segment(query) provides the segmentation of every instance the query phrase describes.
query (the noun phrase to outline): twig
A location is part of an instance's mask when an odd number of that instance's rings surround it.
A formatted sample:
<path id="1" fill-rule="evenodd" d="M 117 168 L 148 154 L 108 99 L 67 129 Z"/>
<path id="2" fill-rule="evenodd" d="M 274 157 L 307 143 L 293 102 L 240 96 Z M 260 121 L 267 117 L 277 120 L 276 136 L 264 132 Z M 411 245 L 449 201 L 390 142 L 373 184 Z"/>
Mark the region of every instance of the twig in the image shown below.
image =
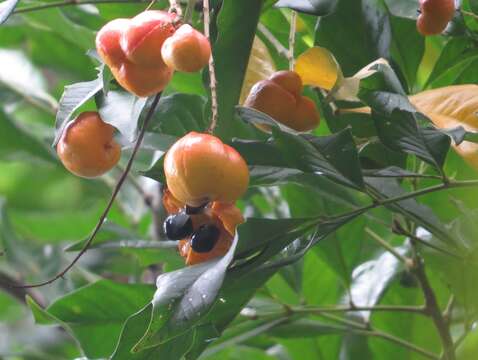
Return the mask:
<path id="1" fill-rule="evenodd" d="M 334 306 L 322 307 L 313 306 L 293 307 L 291 308 L 294 313 L 306 313 L 315 314 L 324 313 L 347 312 L 354 312 L 369 311 L 374 312 L 378 311 L 383 312 L 383 311 L 390 312 L 405 312 L 416 313 L 425 315 L 425 306 L 407 306 L 385 305 L 365 306 L 361 306 L 339 305 Z"/>
<path id="2" fill-rule="evenodd" d="M 119 3 L 140 3 L 149 1 L 147 0 L 66 0 L 64 1 L 50 2 L 45 4 L 28 6 L 22 7 L 14 10 L 12 14 L 26 13 L 29 12 L 44 10 L 57 7 L 75 6 L 79 5 L 90 4 L 96 4 Z"/>
<path id="3" fill-rule="evenodd" d="M 431 317 L 439 334 L 443 347 L 444 354 L 443 358 L 447 360 L 455 360 L 455 353 L 453 341 L 447 323 L 443 317 L 439 306 L 433 289 L 430 284 L 424 268 L 423 260 L 418 255 L 415 261 L 415 267 L 413 271 L 419 282 L 425 298 L 425 307 L 426 311 Z"/>
<path id="4" fill-rule="evenodd" d="M 188 0 L 186 8 L 183 19 L 184 24 L 185 23 L 190 23 L 192 19 L 193 11 L 197 0 Z"/>
<path id="5" fill-rule="evenodd" d="M 127 177 L 145 134 L 148 125 L 153 115 L 161 96 L 160 93 L 155 96 L 151 106 L 147 114 L 129 160 L 124 171 L 118 181 L 107 204 L 105 209 L 99 219 L 91 235 L 83 247 L 73 260 L 59 273 L 52 278 L 46 281 L 34 284 L 21 285 L 13 284 L 7 284 L 7 286 L 14 288 L 31 288 L 44 286 L 50 284 L 64 276 L 77 262 L 88 249 L 92 243 L 103 224 L 121 188 Z"/>
<path id="6" fill-rule="evenodd" d="M 216 87 L 217 83 L 215 72 L 214 58 L 212 53 L 209 60 L 209 76 L 210 80 L 211 102 L 211 121 L 209 126 L 207 132 L 212 134 L 217 124 L 218 114 L 217 91 Z M 210 13 L 209 0 L 203 0 L 204 31 L 205 36 L 206 36 L 211 44 L 212 44 L 210 36 Z"/>
<path id="7" fill-rule="evenodd" d="M 295 63 L 294 58 L 295 36 L 296 38 L 296 28 L 297 12 L 293 10 L 291 10 L 290 30 L 289 35 L 289 47 L 288 56 L 289 66 L 289 70 L 294 70 Z"/>
<path id="8" fill-rule="evenodd" d="M 383 239 L 371 229 L 369 227 L 365 227 L 365 232 L 370 235 L 371 238 L 377 242 L 384 248 L 389 252 L 398 260 L 402 262 L 407 268 L 411 267 L 412 263 L 412 260 L 400 254 L 396 249 Z"/>
<path id="9" fill-rule="evenodd" d="M 178 1 L 179 0 L 169 0 L 170 5 L 169 12 L 174 12 L 180 17 L 182 17 L 183 14 L 182 9 Z M 153 0 L 155 1 L 157 0 Z"/>
<path id="10" fill-rule="evenodd" d="M 462 9 L 461 10 L 462 14 L 468 16 L 472 17 L 476 20 L 478 20 L 478 15 L 473 13 L 473 12 L 466 11 Z"/>
<path id="11" fill-rule="evenodd" d="M 10 276 L 4 273 L 0 273 L 0 288 L 14 297 L 24 303 L 26 302 L 26 295 L 30 296 L 36 303 L 42 307 L 44 307 L 45 302 L 42 296 L 38 293 L 32 290 L 22 288 L 23 284 L 20 283 L 16 280 Z M 10 284 L 16 284 L 16 287 L 7 286 Z"/>
<path id="12" fill-rule="evenodd" d="M 262 34 L 274 47 L 278 53 L 280 55 L 288 59 L 289 53 L 288 49 L 282 45 L 282 44 L 266 26 L 261 23 L 258 24 L 258 29 Z"/>

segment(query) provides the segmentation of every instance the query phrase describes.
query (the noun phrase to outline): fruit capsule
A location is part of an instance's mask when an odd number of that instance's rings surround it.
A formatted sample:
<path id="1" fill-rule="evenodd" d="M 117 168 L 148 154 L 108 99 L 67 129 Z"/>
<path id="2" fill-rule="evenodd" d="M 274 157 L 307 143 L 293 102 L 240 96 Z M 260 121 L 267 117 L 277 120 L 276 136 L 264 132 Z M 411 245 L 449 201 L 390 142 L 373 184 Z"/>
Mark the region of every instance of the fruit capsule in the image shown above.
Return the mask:
<path id="1" fill-rule="evenodd" d="M 176 70 L 184 72 L 197 72 L 207 65 L 211 54 L 211 47 L 208 39 L 201 33 L 193 28 L 188 24 L 184 24 L 170 37 L 166 39 L 161 50 L 163 61 L 170 67 Z"/>
<path id="2" fill-rule="evenodd" d="M 128 27 L 123 31 L 120 43 L 122 49 L 128 59 L 133 63 L 145 66 L 165 66 L 161 54 L 162 47 L 165 40 L 174 34 L 175 30 L 174 22 L 176 21 L 176 14 L 158 10 L 149 10 L 141 13 L 132 18 Z"/>
<path id="3" fill-rule="evenodd" d="M 425 36 L 441 34 L 447 25 L 453 18 L 455 11 L 455 7 L 454 0 L 420 0 L 420 14 L 417 20 L 417 28 L 420 33 Z"/>
<path id="4" fill-rule="evenodd" d="M 275 120 L 297 131 L 308 131 L 313 129 L 319 125 L 320 121 L 320 116 L 317 108 L 314 102 L 310 99 L 301 95 L 302 89 L 302 82 L 300 77 L 295 71 L 280 71 L 273 74 L 269 79 L 260 81 L 253 86 L 244 104 L 246 106 L 253 108 L 270 116 Z M 267 131 L 269 127 L 262 125 L 258 127 Z"/>
<path id="5" fill-rule="evenodd" d="M 216 201 L 228 203 L 234 203 L 247 190 L 249 179 L 249 171 L 246 163 L 237 151 L 212 135 L 190 132 L 174 144 L 167 152 L 164 162 L 164 171 L 168 188 L 172 195 L 181 202 L 190 206 L 196 207 L 208 202 Z"/>
<path id="6" fill-rule="evenodd" d="M 118 163 L 121 153 L 120 145 L 116 142 L 113 136 L 115 130 L 113 126 L 102 121 L 98 112 L 83 112 L 74 120 L 67 125 L 57 145 L 57 152 L 59 157 L 66 168 L 77 176 L 88 178 L 93 178 L 102 175 L 111 169 Z"/>
<path id="7" fill-rule="evenodd" d="M 245 221 L 240 211 L 235 205 L 215 202 L 201 208 L 199 212 L 189 215 L 192 223 L 193 232 L 180 241 L 178 247 L 180 255 L 185 258 L 186 264 L 191 265 L 207 261 L 216 257 L 225 255 L 231 246 L 237 226 Z M 180 213 L 184 211 L 185 205 L 175 198 L 167 188 L 163 193 L 163 204 L 167 212 L 171 214 Z"/>

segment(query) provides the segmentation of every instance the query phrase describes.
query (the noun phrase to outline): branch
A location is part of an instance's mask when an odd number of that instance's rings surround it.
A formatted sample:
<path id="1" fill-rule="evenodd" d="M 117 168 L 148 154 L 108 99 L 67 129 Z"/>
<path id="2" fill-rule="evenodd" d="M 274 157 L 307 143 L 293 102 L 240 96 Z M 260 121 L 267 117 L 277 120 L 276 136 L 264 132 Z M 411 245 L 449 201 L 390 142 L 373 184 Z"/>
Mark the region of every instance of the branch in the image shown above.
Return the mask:
<path id="1" fill-rule="evenodd" d="M 286 58 L 288 58 L 289 53 L 287 48 L 283 46 L 280 42 L 268 28 L 261 23 L 258 24 L 258 29 L 262 34 L 274 47 L 278 53 L 280 55 Z"/>
<path id="2" fill-rule="evenodd" d="M 4 273 L 0 273 L 0 286 L 5 292 L 9 294 L 23 303 L 26 303 L 26 295 L 30 296 L 36 303 L 42 307 L 44 307 L 45 302 L 42 296 L 36 292 L 30 289 L 26 289 L 22 288 L 23 284 L 19 283 L 16 279 Z M 7 286 L 10 284 L 15 284 L 18 286 L 16 287 Z"/>
<path id="3" fill-rule="evenodd" d="M 289 70 L 294 70 L 295 61 L 294 60 L 294 50 L 295 44 L 296 30 L 297 12 L 293 10 L 291 10 L 290 30 L 289 35 L 289 47 L 288 56 L 289 66 Z"/>
<path id="4" fill-rule="evenodd" d="M 121 188 L 127 177 L 145 134 L 148 125 L 153 115 L 161 96 L 161 92 L 155 96 L 155 97 L 144 121 L 143 125 L 125 169 L 118 181 L 114 189 L 105 209 L 99 219 L 91 235 L 81 250 L 66 268 L 52 278 L 46 281 L 34 284 L 20 285 L 7 283 L 6 285 L 13 288 L 31 288 L 44 286 L 50 284 L 64 276 L 78 261 L 89 248 L 103 224 Z"/>
<path id="5" fill-rule="evenodd" d="M 365 306 L 361 306 L 339 305 L 334 306 L 324 307 L 311 306 L 295 307 L 291 307 L 291 310 L 295 313 L 304 313 L 317 314 L 324 313 L 347 312 L 354 312 L 369 311 L 374 312 L 378 311 L 397 312 L 403 312 L 416 313 L 426 315 L 424 306 L 405 306 L 385 305 Z"/>
<path id="6" fill-rule="evenodd" d="M 209 76 L 210 80 L 211 102 L 211 121 L 209 126 L 207 132 L 212 134 L 217 124 L 218 114 L 217 91 L 216 85 L 217 83 L 215 72 L 214 57 L 212 53 L 209 60 Z M 210 13 L 209 0 L 203 0 L 204 31 L 204 33 L 212 47 L 210 35 Z"/>
<path id="7" fill-rule="evenodd" d="M 444 356 L 443 359 L 448 360 L 454 360 L 456 359 L 453 341 L 449 329 L 448 325 L 443 316 L 437 301 L 434 291 L 430 285 L 429 281 L 424 268 L 423 260 L 417 256 L 415 260 L 415 267 L 413 270 L 421 286 L 425 299 L 425 307 L 426 311 L 431 317 L 439 334 L 443 347 Z"/>
<path id="8" fill-rule="evenodd" d="M 59 7 L 73 6 L 87 4 L 97 4 L 120 3 L 141 3 L 150 1 L 148 0 L 66 0 L 64 1 L 52 2 L 40 5 L 35 5 L 22 7 L 14 10 L 12 14 L 26 13 L 29 12 L 44 10 L 52 8 Z"/>

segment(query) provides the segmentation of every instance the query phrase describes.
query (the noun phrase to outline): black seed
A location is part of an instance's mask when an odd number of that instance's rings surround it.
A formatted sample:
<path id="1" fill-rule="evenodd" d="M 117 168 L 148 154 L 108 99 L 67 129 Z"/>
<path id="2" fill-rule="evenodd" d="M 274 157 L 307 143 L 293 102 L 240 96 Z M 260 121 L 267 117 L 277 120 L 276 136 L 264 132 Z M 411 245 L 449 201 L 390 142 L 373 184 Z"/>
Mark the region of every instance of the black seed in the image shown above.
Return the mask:
<path id="1" fill-rule="evenodd" d="M 193 233 L 191 240 L 191 246 L 194 251 L 200 253 L 205 253 L 211 251 L 214 247 L 218 240 L 220 235 L 220 230 L 216 226 L 209 224 L 205 225 L 202 225 L 197 231 Z"/>
<path id="2" fill-rule="evenodd" d="M 172 240 L 180 240 L 190 235 L 193 231 L 193 226 L 192 221 L 189 215 L 188 215 L 183 212 L 182 212 L 168 216 L 164 222 L 163 227 L 167 237 Z"/>
<path id="3" fill-rule="evenodd" d="M 188 205 L 187 204 L 185 208 L 186 214 L 191 215 L 197 214 L 201 212 L 208 204 L 208 202 L 205 202 L 205 203 L 197 207 L 193 207 Z"/>

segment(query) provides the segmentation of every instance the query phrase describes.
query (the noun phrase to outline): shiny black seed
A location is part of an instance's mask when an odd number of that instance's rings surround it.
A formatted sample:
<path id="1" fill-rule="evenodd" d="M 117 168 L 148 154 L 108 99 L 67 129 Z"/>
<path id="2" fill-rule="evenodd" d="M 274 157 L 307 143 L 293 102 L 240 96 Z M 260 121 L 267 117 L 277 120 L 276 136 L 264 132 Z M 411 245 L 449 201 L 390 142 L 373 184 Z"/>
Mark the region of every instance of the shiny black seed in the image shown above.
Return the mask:
<path id="1" fill-rule="evenodd" d="M 191 246 L 194 251 L 200 253 L 205 253 L 211 251 L 214 247 L 218 240 L 220 235 L 220 230 L 216 226 L 209 224 L 205 225 L 202 225 L 197 231 L 193 233 L 191 240 Z"/>
<path id="2" fill-rule="evenodd" d="M 197 214 L 203 211 L 203 210 L 208 204 L 208 202 L 205 202 L 205 203 L 197 207 L 193 207 L 188 205 L 187 204 L 185 208 L 186 214 L 191 215 Z"/>
<path id="3" fill-rule="evenodd" d="M 167 237 L 172 240 L 180 240 L 184 238 L 189 236 L 193 231 L 193 226 L 192 221 L 189 215 L 188 215 L 183 212 L 182 212 L 168 216 L 164 222 L 163 227 Z"/>

